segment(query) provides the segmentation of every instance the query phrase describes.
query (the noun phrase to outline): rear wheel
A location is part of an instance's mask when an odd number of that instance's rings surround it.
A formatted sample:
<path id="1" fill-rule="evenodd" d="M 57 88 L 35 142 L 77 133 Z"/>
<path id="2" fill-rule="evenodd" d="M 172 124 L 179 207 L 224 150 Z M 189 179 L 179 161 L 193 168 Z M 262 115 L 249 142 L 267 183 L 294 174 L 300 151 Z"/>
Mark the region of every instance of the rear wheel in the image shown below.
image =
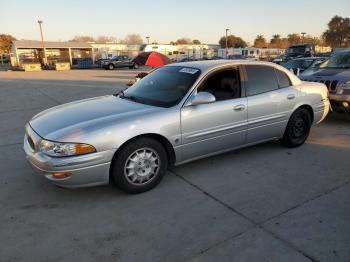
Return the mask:
<path id="1" fill-rule="evenodd" d="M 112 169 L 111 174 L 116 185 L 125 192 L 135 194 L 144 192 L 152 189 L 160 182 L 166 172 L 168 165 L 168 161 L 167 154 L 163 146 L 157 141 L 151 138 L 139 138 L 129 143 L 124 147 L 121 150 L 115 158 L 112 164 Z"/>
<path id="2" fill-rule="evenodd" d="M 290 118 L 286 128 L 285 132 L 281 141 L 285 146 L 290 147 L 297 147 L 303 145 L 306 140 L 309 134 L 311 126 L 311 118 L 310 114 L 307 110 L 303 108 L 299 108 L 294 112 Z"/>

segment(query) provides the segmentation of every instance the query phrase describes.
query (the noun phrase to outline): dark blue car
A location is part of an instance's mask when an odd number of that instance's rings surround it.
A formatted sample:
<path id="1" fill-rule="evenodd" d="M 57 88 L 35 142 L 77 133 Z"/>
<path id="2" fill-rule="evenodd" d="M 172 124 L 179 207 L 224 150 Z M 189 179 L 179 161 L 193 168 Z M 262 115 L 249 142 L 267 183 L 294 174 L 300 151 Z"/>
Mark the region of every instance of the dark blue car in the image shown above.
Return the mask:
<path id="1" fill-rule="evenodd" d="M 314 68 L 311 68 L 305 71 L 300 75 L 300 79 L 304 81 L 320 82 L 325 84 L 329 91 L 329 96 L 333 110 L 339 112 L 346 112 L 350 113 L 350 51 L 343 51 L 345 52 L 338 53 L 334 55 L 328 60 L 323 63 L 319 66 Z"/>

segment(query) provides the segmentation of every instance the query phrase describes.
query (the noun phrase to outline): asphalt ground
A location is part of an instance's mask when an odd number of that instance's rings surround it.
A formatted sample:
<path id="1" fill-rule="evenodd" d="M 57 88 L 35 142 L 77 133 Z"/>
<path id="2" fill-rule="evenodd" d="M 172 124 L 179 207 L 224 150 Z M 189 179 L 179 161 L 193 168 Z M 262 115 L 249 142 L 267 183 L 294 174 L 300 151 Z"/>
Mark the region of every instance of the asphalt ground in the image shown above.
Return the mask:
<path id="1" fill-rule="evenodd" d="M 47 108 L 74 100 L 115 93 L 124 88 L 126 82 L 141 70 L 72 70 L 68 71 L 24 72 L 0 72 L 0 261 L 234 261 L 284 262 L 307 261 L 350 262 L 350 115 L 330 114 L 322 124 L 314 127 L 305 145 L 295 149 L 284 148 L 277 142 L 271 142 L 197 161 L 171 169 L 160 184 L 152 191 L 137 195 L 126 195 L 112 185 L 71 190 L 59 188 L 49 183 L 45 178 L 35 174 L 26 162 L 22 148 L 25 123 L 35 114 Z"/>

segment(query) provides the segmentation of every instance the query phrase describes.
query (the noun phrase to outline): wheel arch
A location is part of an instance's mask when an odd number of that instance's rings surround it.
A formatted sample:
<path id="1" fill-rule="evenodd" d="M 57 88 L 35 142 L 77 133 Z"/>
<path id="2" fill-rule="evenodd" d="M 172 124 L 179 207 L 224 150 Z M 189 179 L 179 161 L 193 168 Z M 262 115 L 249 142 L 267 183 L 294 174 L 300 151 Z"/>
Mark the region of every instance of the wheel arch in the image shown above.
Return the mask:
<path id="1" fill-rule="evenodd" d="M 161 143 L 165 150 L 166 151 L 169 164 L 169 166 L 173 166 L 176 161 L 176 158 L 175 151 L 172 145 L 167 138 L 159 134 L 153 133 L 144 133 L 146 134 L 141 134 L 133 137 L 125 141 L 115 152 L 111 162 L 112 163 L 118 155 L 121 150 L 130 143 L 135 140 L 141 138 L 151 138 Z M 111 178 L 112 169 L 110 169 L 110 176 Z"/>
<path id="2" fill-rule="evenodd" d="M 314 111 L 312 107 L 313 106 L 311 106 L 307 104 L 302 104 L 304 105 L 301 105 L 294 110 L 293 113 L 298 109 L 302 108 L 306 110 L 307 110 L 310 115 L 311 119 L 311 123 L 313 124 L 314 120 Z"/>

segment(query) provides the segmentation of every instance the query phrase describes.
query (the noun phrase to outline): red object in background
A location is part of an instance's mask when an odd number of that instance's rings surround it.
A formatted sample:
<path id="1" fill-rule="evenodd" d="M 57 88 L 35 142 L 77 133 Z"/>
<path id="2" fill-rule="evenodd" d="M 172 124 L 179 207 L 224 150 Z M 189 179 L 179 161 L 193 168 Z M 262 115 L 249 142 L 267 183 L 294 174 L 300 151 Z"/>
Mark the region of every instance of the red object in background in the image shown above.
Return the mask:
<path id="1" fill-rule="evenodd" d="M 139 65 L 144 65 L 154 67 L 161 67 L 167 64 L 171 64 L 171 60 L 166 56 L 160 53 L 156 52 L 142 52 L 132 60 L 135 63 Z"/>

